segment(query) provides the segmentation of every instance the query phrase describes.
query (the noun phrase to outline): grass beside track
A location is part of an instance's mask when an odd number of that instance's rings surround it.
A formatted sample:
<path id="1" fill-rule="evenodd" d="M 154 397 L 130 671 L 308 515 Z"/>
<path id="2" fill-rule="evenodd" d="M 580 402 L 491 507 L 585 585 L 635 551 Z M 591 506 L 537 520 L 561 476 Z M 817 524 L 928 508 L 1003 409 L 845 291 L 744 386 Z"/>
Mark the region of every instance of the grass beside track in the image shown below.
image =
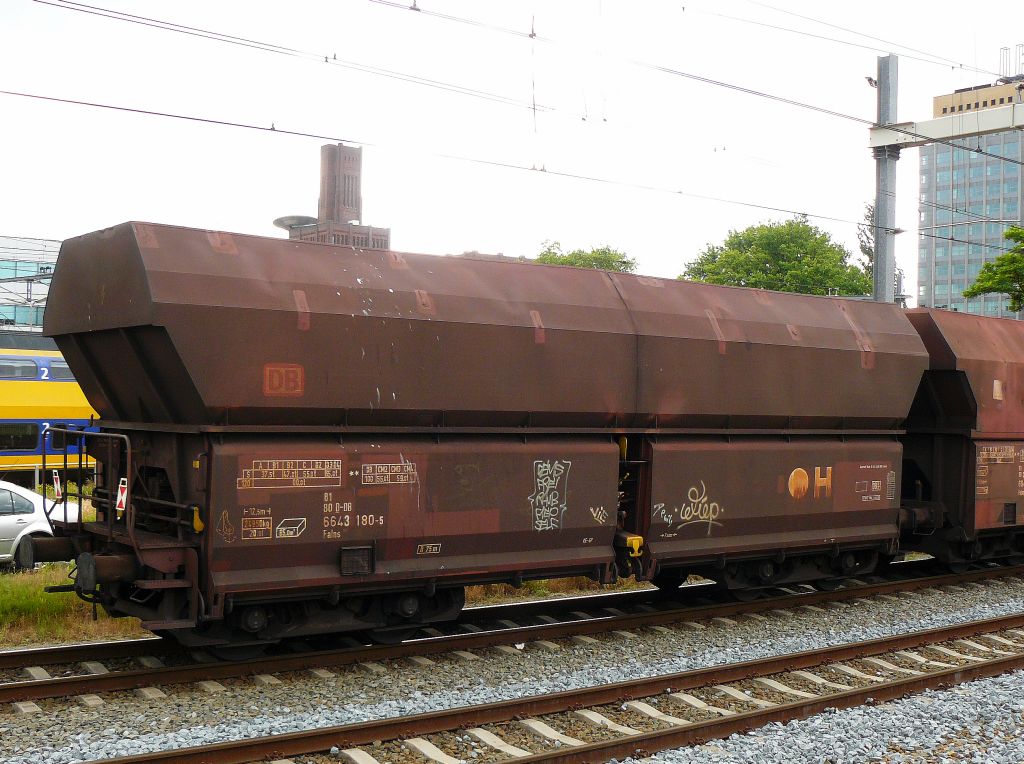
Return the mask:
<path id="1" fill-rule="evenodd" d="M 34 571 L 0 573 L 0 648 L 57 643 L 104 640 L 148 636 L 135 618 L 112 619 L 99 610 L 97 622 L 92 620 L 92 607 L 79 599 L 72 593 L 45 593 L 44 586 L 67 584 L 68 564 L 46 564 Z"/>

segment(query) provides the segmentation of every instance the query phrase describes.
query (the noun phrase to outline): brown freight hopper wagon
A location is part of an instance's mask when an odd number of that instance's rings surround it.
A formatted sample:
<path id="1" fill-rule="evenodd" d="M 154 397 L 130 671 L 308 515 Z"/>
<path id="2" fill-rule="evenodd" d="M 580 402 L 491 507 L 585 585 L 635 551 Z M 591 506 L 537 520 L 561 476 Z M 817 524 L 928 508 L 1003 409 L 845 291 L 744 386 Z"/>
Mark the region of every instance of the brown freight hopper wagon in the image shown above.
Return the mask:
<path id="1" fill-rule="evenodd" d="M 903 547 L 926 552 L 955 567 L 980 559 L 1022 557 L 1024 551 L 1024 473 L 1024 322 L 940 310 L 914 309 L 907 314 L 927 346 L 931 361 L 908 417 L 905 450 Z"/>
<path id="2" fill-rule="evenodd" d="M 864 572 L 895 551 L 899 533 L 902 425 L 929 360 L 919 334 L 895 305 L 740 289 L 554 266 L 383 252 L 131 222 L 64 242 L 51 287 L 45 323 L 103 421 L 102 433 L 89 437 L 90 452 L 103 464 L 96 522 L 64 527 L 62 537 L 33 549 L 37 559 L 76 559 L 79 595 L 193 644 L 268 643 L 294 635 L 356 630 L 385 633 L 455 616 L 469 584 L 583 575 L 606 583 L 626 574 L 668 585 L 697 570 L 736 590 Z"/>

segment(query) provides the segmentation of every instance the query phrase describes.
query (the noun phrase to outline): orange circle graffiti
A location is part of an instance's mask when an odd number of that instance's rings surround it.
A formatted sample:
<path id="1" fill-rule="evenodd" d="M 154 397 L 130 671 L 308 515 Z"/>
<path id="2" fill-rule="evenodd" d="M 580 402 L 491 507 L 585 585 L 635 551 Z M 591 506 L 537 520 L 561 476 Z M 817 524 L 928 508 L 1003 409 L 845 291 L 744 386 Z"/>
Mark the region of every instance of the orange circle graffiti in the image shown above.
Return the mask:
<path id="1" fill-rule="evenodd" d="M 808 473 L 802 468 L 796 468 L 791 473 L 788 480 L 788 489 L 791 496 L 798 500 L 802 499 L 807 494 L 809 486 L 809 480 Z"/>

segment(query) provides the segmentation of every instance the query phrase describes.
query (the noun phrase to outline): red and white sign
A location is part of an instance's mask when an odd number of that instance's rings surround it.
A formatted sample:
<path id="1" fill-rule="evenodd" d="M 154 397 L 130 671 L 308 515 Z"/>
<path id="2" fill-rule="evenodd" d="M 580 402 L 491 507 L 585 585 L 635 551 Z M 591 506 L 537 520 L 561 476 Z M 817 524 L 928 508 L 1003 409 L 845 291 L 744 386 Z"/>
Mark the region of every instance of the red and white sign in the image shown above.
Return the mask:
<path id="1" fill-rule="evenodd" d="M 58 501 L 62 499 L 62 492 L 61 481 L 59 473 L 57 470 L 53 470 L 53 482 L 55 497 Z"/>
<path id="2" fill-rule="evenodd" d="M 115 508 L 118 519 L 122 516 L 126 508 L 127 492 L 127 478 L 120 478 Z"/>

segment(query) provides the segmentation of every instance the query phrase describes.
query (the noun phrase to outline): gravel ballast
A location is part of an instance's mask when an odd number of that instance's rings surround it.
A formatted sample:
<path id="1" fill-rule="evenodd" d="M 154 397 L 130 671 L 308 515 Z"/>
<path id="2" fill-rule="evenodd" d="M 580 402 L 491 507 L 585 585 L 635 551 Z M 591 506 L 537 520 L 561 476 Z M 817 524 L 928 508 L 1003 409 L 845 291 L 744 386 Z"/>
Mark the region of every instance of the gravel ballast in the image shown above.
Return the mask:
<path id="1" fill-rule="evenodd" d="M 305 673 L 281 675 L 282 684 L 264 688 L 248 680 L 226 681 L 226 692 L 207 694 L 188 684 L 165 688 L 168 698 L 149 702 L 129 693 L 105 693 L 105 705 L 90 710 L 70 700 L 42 701 L 43 713 L 17 717 L 7 708 L 0 710 L 0 760 L 14 764 L 51 764 L 113 757 L 356 722 L 569 690 L 637 677 L 665 674 L 1006 615 L 1024 610 L 1024 580 L 1009 579 L 947 591 L 926 590 L 916 596 L 851 602 L 848 607 L 767 616 L 768 620 L 740 618 L 735 625 L 708 624 L 704 629 L 673 627 L 666 632 L 642 630 L 639 638 L 601 637 L 598 644 L 577 644 L 565 639 L 556 652 L 527 648 L 519 655 L 506 655 L 490 650 L 479 652 L 483 660 L 466 663 L 444 655 L 435 656 L 435 666 L 418 667 L 406 662 L 389 664 L 386 674 L 370 674 L 353 667 L 337 670 L 337 677 L 322 680 Z M 977 729 L 979 736 L 988 728 L 976 718 L 983 706 L 954 689 L 950 704 L 961 698 L 961 716 L 931 710 L 913 730 L 906 745 L 932 745 L 930 736 L 956 727 L 947 720 L 963 718 L 965 730 Z M 727 754 L 705 746 L 673 755 L 706 757 L 678 761 L 729 761 Z M 807 732 L 819 752 L 808 751 L 807 762 L 828 760 L 824 731 Z M 1017 723 L 1020 713 L 1007 709 L 990 722 Z M 851 736 L 871 738 L 866 720 L 851 726 Z M 900 727 L 896 703 L 884 706 L 896 728 Z M 716 744 L 724 751 L 747 740 L 748 735 Z M 894 740 L 903 740 L 884 725 L 877 728 Z M 914 700 L 935 704 L 938 692 Z M 768 748 L 765 756 L 735 760 L 773 760 Z M 784 748 L 790 762 L 801 750 Z M 877 707 L 841 713 L 875 713 Z M 782 739 L 790 727 L 770 733 Z M 833 761 L 871 760 L 858 756 Z M 1012 681 L 1012 675 L 991 681 Z M 840 718 L 835 713 L 820 718 Z"/>
<path id="2" fill-rule="evenodd" d="M 663 752 L 642 761 L 681 764 L 712 762 L 719 764 L 792 764 L 832 762 L 884 762 L 888 764 L 935 764 L 939 763 L 1016 764 L 1024 760 L 1024 695 L 1021 691 L 1024 672 L 1013 673 L 968 683 L 950 690 L 934 691 L 883 704 L 829 712 L 786 724 L 772 723 L 753 732 L 689 748 Z"/>

